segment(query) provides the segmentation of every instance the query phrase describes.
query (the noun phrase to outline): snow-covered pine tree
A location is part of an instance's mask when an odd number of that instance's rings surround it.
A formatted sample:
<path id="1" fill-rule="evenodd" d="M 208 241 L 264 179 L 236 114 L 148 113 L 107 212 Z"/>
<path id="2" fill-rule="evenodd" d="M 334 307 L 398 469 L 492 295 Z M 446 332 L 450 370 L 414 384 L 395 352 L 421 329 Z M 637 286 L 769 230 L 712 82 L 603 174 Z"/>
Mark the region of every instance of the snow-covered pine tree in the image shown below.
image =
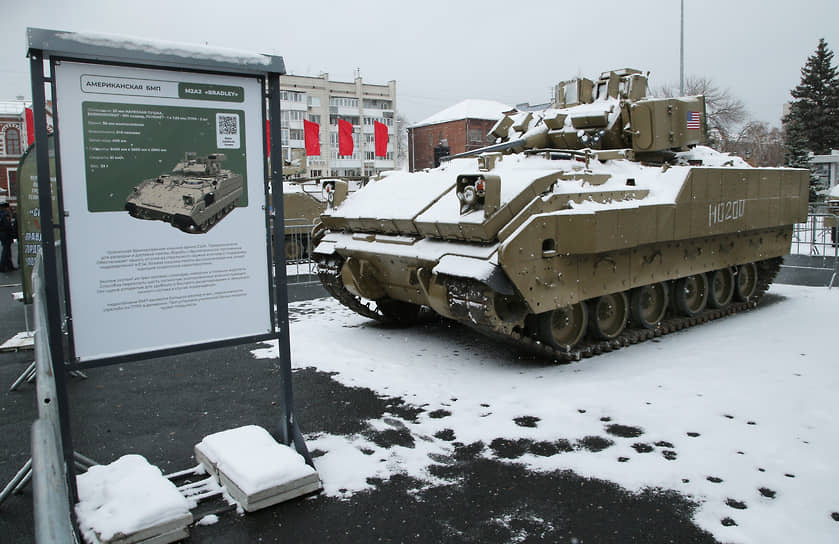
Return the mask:
<path id="1" fill-rule="evenodd" d="M 833 54 L 824 39 L 820 39 L 815 53 L 809 57 L 801 71 L 801 83 L 790 92 L 794 99 L 791 103 L 789 113 L 784 119 L 786 156 L 789 166 L 806 166 L 807 151 L 817 154 L 829 154 L 831 149 L 839 148 L 839 76 L 836 69 L 832 64 Z"/>

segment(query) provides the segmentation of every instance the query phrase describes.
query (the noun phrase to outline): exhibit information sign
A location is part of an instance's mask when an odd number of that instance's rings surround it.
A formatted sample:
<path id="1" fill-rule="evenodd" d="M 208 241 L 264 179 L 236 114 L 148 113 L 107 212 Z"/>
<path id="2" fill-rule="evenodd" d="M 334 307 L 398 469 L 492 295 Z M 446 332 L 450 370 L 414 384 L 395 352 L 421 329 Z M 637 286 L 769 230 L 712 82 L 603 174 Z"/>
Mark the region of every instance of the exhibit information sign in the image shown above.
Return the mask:
<path id="1" fill-rule="evenodd" d="M 32 276 L 37 255 L 41 247 L 41 228 L 39 200 L 39 191 L 35 147 L 36 143 L 26 150 L 18 165 L 18 215 L 19 265 L 22 272 L 22 288 L 25 304 L 33 304 Z M 57 197 L 55 170 L 55 154 L 52 134 L 47 138 L 49 160 L 51 193 L 53 205 L 52 217 L 58 217 Z"/>
<path id="2" fill-rule="evenodd" d="M 67 264 L 74 348 L 77 360 L 84 361 L 272 333 L 270 286 L 265 221 L 266 200 L 263 143 L 263 95 L 260 78 L 232 76 L 62 61 L 56 65 L 55 74 Z"/>

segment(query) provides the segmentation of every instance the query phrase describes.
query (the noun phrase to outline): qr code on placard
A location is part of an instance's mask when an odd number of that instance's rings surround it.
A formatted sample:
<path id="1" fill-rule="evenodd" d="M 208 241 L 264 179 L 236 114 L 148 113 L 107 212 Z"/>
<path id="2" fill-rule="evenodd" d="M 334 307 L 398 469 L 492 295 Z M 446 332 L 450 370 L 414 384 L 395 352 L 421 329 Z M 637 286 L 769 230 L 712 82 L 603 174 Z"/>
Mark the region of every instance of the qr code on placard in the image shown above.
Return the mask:
<path id="1" fill-rule="evenodd" d="M 239 115 L 226 113 L 216 113 L 216 120 L 217 147 L 227 149 L 238 149 L 240 146 L 240 130 Z"/>

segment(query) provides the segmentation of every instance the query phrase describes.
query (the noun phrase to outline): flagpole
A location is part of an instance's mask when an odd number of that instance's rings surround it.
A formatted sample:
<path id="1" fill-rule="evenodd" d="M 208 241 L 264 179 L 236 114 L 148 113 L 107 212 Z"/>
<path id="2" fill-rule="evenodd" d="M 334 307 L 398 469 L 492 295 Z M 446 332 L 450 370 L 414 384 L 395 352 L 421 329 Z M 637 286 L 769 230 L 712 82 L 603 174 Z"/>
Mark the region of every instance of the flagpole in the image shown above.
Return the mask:
<path id="1" fill-rule="evenodd" d="M 684 0 L 681 0 L 681 13 L 680 36 L 680 96 L 684 96 L 685 92 L 684 83 Z"/>

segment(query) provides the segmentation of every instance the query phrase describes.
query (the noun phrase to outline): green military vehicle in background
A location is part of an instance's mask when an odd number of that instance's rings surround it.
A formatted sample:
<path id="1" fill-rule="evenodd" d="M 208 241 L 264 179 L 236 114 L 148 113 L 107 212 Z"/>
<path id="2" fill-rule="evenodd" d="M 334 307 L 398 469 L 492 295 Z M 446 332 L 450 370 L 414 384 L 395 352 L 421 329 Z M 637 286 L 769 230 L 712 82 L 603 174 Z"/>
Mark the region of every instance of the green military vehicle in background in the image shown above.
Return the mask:
<path id="1" fill-rule="evenodd" d="M 578 359 L 753 307 L 770 284 L 790 246 L 793 224 L 807 219 L 808 177 L 807 170 L 751 167 L 742 160 L 707 148 L 704 97 L 648 98 L 646 76 L 637 70 L 623 69 L 602 73 L 597 80 L 581 78 L 559 84 L 552 108 L 508 114 L 489 131 L 497 144 L 453 157 L 439 168 L 417 173 L 393 172 L 352 194 L 340 208 L 325 213 L 314 253 L 323 286 L 344 305 L 372 319 L 405 323 L 415 320 L 424 308 L 560 360 Z"/>
<path id="2" fill-rule="evenodd" d="M 310 234 L 320 215 L 332 207 L 336 206 L 346 198 L 348 190 L 348 183 L 338 179 L 287 179 L 283 184 L 283 201 L 285 228 L 285 252 L 287 261 L 295 261 L 310 257 Z"/>

